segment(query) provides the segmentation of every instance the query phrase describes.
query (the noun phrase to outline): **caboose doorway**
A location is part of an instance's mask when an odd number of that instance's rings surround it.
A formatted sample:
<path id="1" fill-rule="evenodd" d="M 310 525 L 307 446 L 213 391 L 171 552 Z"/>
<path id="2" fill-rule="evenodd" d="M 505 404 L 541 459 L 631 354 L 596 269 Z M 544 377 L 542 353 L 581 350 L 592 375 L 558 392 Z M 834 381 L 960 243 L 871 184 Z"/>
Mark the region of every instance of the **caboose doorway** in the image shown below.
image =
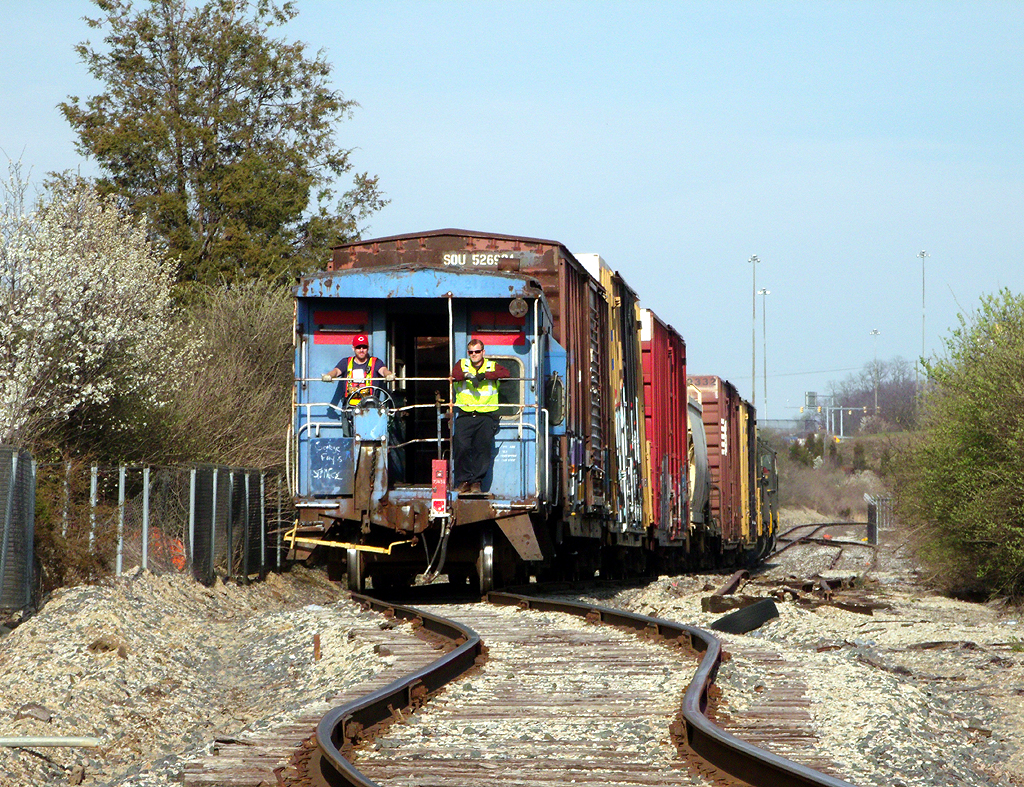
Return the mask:
<path id="1" fill-rule="evenodd" d="M 387 330 L 394 356 L 394 369 L 400 378 L 397 391 L 400 405 L 407 408 L 400 413 L 396 435 L 405 448 L 399 449 L 401 462 L 393 463 L 391 483 L 395 486 L 430 486 L 431 459 L 438 458 L 438 437 L 440 428 L 442 458 L 449 456 L 449 421 L 443 416 L 439 424 L 438 414 L 447 415 L 447 405 L 438 408 L 437 402 L 449 402 L 449 386 L 447 380 L 451 367 L 449 330 L 450 326 L 446 302 L 410 300 L 399 303 L 391 300 Z"/>

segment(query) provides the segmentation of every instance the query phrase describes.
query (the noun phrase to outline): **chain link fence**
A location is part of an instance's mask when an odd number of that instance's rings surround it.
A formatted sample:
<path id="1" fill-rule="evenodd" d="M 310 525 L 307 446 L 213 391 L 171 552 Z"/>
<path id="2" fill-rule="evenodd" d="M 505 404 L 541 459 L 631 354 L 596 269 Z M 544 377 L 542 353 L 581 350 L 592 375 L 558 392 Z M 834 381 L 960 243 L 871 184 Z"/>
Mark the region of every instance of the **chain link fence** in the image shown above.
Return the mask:
<path id="1" fill-rule="evenodd" d="M 31 456 L 26 451 L 6 446 L 0 446 L 0 515 L 3 528 L 0 546 L 0 611 L 8 612 L 24 609 L 31 604 L 35 576 L 34 567 L 34 530 L 35 466 Z"/>
<path id="2" fill-rule="evenodd" d="M 887 496 L 873 496 L 865 493 L 865 500 L 867 504 L 867 536 L 869 543 L 877 545 L 880 531 L 893 529 L 894 523 L 894 502 L 892 498 Z"/>
<path id="3" fill-rule="evenodd" d="M 219 466 L 175 467 L 90 466 L 74 462 L 38 465 L 37 522 L 37 547 L 43 572 L 43 589 L 126 573 L 140 567 L 154 573 L 186 573 L 208 585 L 218 578 L 244 581 L 281 568 L 285 549 L 280 536 L 294 515 L 283 494 L 283 481 L 278 475 L 251 469 Z"/>

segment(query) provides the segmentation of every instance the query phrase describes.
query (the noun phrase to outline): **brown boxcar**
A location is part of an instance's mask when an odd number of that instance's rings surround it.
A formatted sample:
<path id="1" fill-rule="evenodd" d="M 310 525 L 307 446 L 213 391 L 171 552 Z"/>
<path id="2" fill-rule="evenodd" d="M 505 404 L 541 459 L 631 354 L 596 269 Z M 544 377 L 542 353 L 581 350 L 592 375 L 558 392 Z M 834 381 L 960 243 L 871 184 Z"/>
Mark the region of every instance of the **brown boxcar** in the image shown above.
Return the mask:
<path id="1" fill-rule="evenodd" d="M 643 364 L 645 432 L 650 473 L 649 497 L 653 520 L 653 531 L 661 545 L 685 541 L 689 547 L 690 523 L 688 484 L 688 439 L 686 349 L 683 337 L 649 310 L 641 309 L 641 332 Z"/>
<path id="2" fill-rule="evenodd" d="M 741 398 L 735 386 L 726 380 L 716 376 L 690 376 L 689 383 L 699 391 L 707 440 L 709 470 L 712 479 L 711 512 L 720 529 L 724 549 L 748 549 L 757 541 L 758 525 L 756 520 L 757 496 L 753 475 L 756 433 L 753 407 Z"/>
<path id="3" fill-rule="evenodd" d="M 455 229 L 444 229 L 422 233 L 399 235 L 348 244 L 335 248 L 328 270 L 395 266 L 434 267 L 486 271 L 513 271 L 536 278 L 546 296 L 554 322 L 554 338 L 567 351 L 568 375 L 576 384 L 567 386 L 566 436 L 561 437 L 562 483 L 570 528 L 577 535 L 600 536 L 600 522 L 595 518 L 608 512 L 608 455 L 612 438 L 607 429 L 611 421 L 608 377 L 607 318 L 605 291 L 561 242 Z"/>

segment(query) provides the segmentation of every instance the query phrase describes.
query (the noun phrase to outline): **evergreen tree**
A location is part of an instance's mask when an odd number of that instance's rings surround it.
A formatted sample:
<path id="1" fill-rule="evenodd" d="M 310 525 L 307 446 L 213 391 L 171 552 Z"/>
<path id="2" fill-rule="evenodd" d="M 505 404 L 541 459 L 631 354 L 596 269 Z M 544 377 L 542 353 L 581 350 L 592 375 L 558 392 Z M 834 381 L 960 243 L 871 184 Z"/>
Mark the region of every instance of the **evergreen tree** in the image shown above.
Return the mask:
<path id="1" fill-rule="evenodd" d="M 321 52 L 309 59 L 303 43 L 271 38 L 271 32 L 298 14 L 290 2 L 279 6 L 268 0 L 210 0 L 196 8 L 185 0 L 152 0 L 137 10 L 129 0 L 93 0 L 103 15 L 87 23 L 106 34 L 102 49 L 84 41 L 76 49 L 90 72 L 104 87 L 104 91 L 83 101 L 73 95 L 59 107 L 78 135 L 78 151 L 97 160 L 104 175 L 97 183 L 102 193 L 121 196 L 130 207 L 145 214 L 179 260 L 178 281 L 208 283 L 246 278 L 288 282 L 297 272 L 322 267 L 330 246 L 359 236 L 359 223 L 386 204 L 374 176 L 356 174 L 352 186 L 333 206 L 333 180 L 353 170 L 349 151 L 338 147 L 334 132 L 357 104 L 330 87 L 331 67 Z"/>

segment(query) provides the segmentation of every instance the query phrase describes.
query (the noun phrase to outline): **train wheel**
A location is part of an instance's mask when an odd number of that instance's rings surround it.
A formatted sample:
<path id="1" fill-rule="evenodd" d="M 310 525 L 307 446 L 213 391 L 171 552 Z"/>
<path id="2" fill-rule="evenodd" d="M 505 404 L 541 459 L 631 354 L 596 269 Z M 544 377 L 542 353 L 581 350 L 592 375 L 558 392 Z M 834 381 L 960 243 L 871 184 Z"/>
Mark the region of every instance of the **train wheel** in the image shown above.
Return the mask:
<path id="1" fill-rule="evenodd" d="M 495 562 L 493 538 L 493 529 L 484 526 L 481 530 L 481 546 L 476 565 L 479 582 L 479 590 L 481 594 L 485 594 L 495 589 Z"/>
<path id="2" fill-rule="evenodd" d="M 349 591 L 357 593 L 365 593 L 365 561 L 360 551 L 355 549 L 347 549 L 347 583 Z"/>

